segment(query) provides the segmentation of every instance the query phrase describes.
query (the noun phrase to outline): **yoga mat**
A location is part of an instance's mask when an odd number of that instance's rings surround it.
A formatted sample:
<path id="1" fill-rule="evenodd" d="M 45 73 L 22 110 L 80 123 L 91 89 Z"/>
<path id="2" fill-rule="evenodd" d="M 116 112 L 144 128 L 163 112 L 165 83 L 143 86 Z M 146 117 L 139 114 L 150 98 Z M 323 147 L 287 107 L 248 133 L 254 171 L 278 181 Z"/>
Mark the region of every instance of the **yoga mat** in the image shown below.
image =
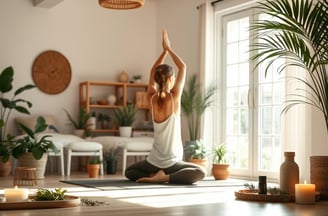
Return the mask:
<path id="1" fill-rule="evenodd" d="M 206 180 L 202 180 L 192 185 L 174 184 L 162 183 L 164 184 L 154 183 L 139 183 L 135 182 L 125 179 L 78 179 L 74 180 L 61 180 L 61 182 L 69 184 L 77 185 L 90 188 L 96 188 L 100 190 L 106 190 L 129 189 L 147 189 L 145 188 L 153 189 L 181 187 L 185 188 L 188 187 L 192 188 L 199 187 L 230 187 L 243 186 L 246 181 L 240 180 L 211 180 L 213 179 Z"/>

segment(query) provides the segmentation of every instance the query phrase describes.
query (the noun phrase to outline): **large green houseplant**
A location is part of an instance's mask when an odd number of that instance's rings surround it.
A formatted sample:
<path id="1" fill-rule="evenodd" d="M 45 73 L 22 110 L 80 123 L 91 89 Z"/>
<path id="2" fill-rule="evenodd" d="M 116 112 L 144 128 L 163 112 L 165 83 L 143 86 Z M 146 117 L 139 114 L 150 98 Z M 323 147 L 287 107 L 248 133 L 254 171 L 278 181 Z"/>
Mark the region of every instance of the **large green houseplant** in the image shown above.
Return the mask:
<path id="1" fill-rule="evenodd" d="M 269 19 L 259 20 L 250 28 L 259 32 L 257 36 L 258 41 L 252 49 L 257 53 L 251 58 L 260 62 L 265 59 L 268 62 L 266 70 L 281 57 L 286 59 L 277 70 L 278 74 L 288 66 L 303 68 L 304 73 L 302 77 L 298 76 L 286 77 L 303 85 L 305 87 L 298 87 L 289 97 L 286 102 L 283 112 L 287 112 L 292 107 L 299 104 L 303 104 L 310 105 L 320 110 L 323 115 L 325 122 L 327 132 L 328 130 L 328 87 L 327 74 L 328 52 L 328 0 L 322 0 L 315 1 L 311 0 L 268 0 L 258 5 L 257 9 L 268 15 L 274 17 L 273 22 Z M 316 190 L 321 193 L 321 199 L 328 200 L 328 175 L 322 175 L 322 170 L 328 170 L 328 166 L 324 166 L 328 163 L 328 156 L 310 156 L 311 168 L 311 183 L 316 184 Z"/>
<path id="2" fill-rule="evenodd" d="M 48 139 L 52 135 L 42 135 L 41 133 L 47 129 L 48 127 L 45 120 L 42 116 L 38 116 L 36 124 L 33 130 L 29 128 L 22 124 L 19 124 L 25 135 L 20 136 L 22 137 L 17 138 L 15 142 L 15 146 L 12 150 L 12 154 L 18 161 L 20 166 L 33 167 L 37 166 L 37 178 L 43 178 L 45 170 L 47 159 L 47 154 L 50 150 L 56 153 L 59 152 L 55 145 L 52 141 Z M 40 162 L 42 164 L 39 166 Z"/>
<path id="3" fill-rule="evenodd" d="M 206 109 L 212 105 L 214 101 L 213 99 L 216 89 L 217 88 L 213 85 L 206 89 L 205 93 L 201 89 L 197 79 L 197 75 L 193 75 L 189 80 L 184 90 L 181 99 L 181 106 L 182 112 L 187 118 L 188 127 L 189 135 L 189 140 L 191 141 L 200 139 L 200 130 L 201 120 L 204 113 Z"/>
<path id="4" fill-rule="evenodd" d="M 14 111 L 25 114 L 30 114 L 28 109 L 32 107 L 32 103 L 26 100 L 16 97 L 25 91 L 34 88 L 35 86 L 30 84 L 22 86 L 15 91 L 13 95 L 9 93 L 14 89 L 13 88 L 14 70 L 10 65 L 2 71 L 0 75 L 0 134 L 0 154 L 2 162 L 7 162 L 9 159 L 11 154 L 11 150 L 13 146 L 13 136 L 7 133 L 7 127 L 10 115 Z M 7 92 L 11 95 L 8 98 L 6 95 Z"/>

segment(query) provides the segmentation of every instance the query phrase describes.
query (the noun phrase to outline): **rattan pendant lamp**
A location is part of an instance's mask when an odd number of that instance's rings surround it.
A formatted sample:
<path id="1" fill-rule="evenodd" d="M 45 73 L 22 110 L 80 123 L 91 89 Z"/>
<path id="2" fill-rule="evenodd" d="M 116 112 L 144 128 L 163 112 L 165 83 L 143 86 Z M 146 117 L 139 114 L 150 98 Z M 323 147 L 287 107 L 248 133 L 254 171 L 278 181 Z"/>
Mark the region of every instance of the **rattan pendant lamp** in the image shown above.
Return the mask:
<path id="1" fill-rule="evenodd" d="M 127 9 L 133 9 L 141 7 L 144 5 L 144 0 L 99 0 L 99 5 L 105 8 L 114 9 L 124 10 Z"/>

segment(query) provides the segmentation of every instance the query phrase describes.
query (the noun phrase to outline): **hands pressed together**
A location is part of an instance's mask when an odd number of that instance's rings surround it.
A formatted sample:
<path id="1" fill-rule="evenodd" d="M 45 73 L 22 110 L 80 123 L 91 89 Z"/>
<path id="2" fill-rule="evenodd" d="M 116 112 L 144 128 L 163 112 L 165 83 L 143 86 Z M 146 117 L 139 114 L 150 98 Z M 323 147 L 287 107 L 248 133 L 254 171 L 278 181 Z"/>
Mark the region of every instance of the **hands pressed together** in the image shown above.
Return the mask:
<path id="1" fill-rule="evenodd" d="M 168 36 L 166 29 L 163 29 L 162 34 L 162 42 L 163 50 L 165 51 L 169 51 L 171 48 L 171 46 Z"/>

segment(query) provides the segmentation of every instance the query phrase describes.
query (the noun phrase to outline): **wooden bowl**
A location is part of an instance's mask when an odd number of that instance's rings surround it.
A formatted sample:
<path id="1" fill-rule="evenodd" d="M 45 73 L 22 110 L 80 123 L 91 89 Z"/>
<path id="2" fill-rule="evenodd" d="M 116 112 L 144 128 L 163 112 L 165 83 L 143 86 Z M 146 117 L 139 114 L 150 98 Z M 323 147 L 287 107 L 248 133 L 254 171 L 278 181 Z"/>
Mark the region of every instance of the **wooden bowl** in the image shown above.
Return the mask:
<path id="1" fill-rule="evenodd" d="M 108 103 L 108 101 L 104 99 L 102 100 L 98 100 L 97 103 L 99 105 L 107 105 Z"/>

